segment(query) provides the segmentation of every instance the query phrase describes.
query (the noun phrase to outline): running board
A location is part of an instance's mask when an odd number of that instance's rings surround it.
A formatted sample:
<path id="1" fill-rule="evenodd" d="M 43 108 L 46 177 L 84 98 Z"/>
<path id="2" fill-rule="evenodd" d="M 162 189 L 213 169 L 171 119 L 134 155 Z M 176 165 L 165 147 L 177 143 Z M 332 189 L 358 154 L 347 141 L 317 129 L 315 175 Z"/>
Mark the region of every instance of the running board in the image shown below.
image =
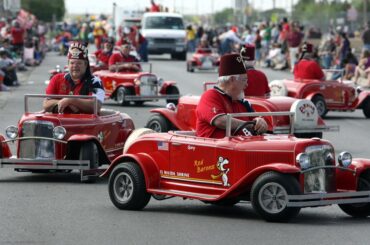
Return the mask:
<path id="1" fill-rule="evenodd" d="M 203 194 L 191 192 L 182 191 L 166 189 L 148 189 L 147 191 L 150 193 L 154 194 L 165 195 L 183 197 L 188 198 L 192 199 L 191 198 L 204 200 L 211 201 L 217 200 L 219 197 L 219 195 L 215 195 Z"/>

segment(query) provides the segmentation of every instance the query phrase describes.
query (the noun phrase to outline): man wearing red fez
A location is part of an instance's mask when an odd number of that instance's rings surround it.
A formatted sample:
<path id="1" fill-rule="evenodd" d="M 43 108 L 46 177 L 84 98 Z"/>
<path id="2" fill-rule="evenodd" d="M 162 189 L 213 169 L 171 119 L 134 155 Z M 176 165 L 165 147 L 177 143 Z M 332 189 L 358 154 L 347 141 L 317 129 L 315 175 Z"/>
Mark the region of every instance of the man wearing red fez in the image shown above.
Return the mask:
<path id="1" fill-rule="evenodd" d="M 51 95 L 89 95 L 94 96 L 98 99 L 99 110 L 104 100 L 105 94 L 102 82 L 98 77 L 92 75 L 90 70 L 88 58 L 88 51 L 86 46 L 78 42 L 75 42 L 70 45 L 68 52 L 68 73 L 61 73 L 54 76 L 50 81 L 46 89 L 46 94 Z M 60 113 L 68 112 L 77 113 L 92 113 L 94 110 L 94 104 L 92 99 L 64 98 L 62 99 L 45 99 L 43 106 L 45 111 L 49 112 Z"/>
<path id="2" fill-rule="evenodd" d="M 196 135 L 202 137 L 217 138 L 221 138 L 225 137 L 226 119 L 226 113 L 239 113 L 252 112 L 254 111 L 249 102 L 244 99 L 244 90 L 248 85 L 247 81 L 248 79 L 241 55 L 237 54 L 228 54 L 221 57 L 219 69 L 219 73 L 218 84 L 214 88 L 207 91 L 202 95 L 196 109 L 197 122 L 196 123 Z M 259 118 L 233 118 L 231 124 L 231 130 L 237 135 L 246 135 L 247 131 L 243 129 L 238 130 L 245 121 L 254 120 L 257 122 L 253 129 L 260 134 L 266 132 L 267 128 L 267 124 L 263 118 L 257 117 Z M 234 132 L 235 130 L 243 132 L 242 133 Z"/>
<path id="3" fill-rule="evenodd" d="M 103 48 L 96 51 L 95 54 L 97 62 L 98 65 L 103 66 L 107 66 L 109 61 L 110 56 L 112 55 L 115 41 L 114 40 L 112 37 L 108 37 L 110 38 L 104 39 Z"/>
<path id="4" fill-rule="evenodd" d="M 325 80 L 325 75 L 322 70 L 320 66 L 313 58 L 313 45 L 309 43 L 305 42 L 302 47 L 302 51 L 300 59 L 296 65 L 295 64 L 293 72 L 294 76 L 294 79 L 297 80 L 301 79 L 316 80 Z"/>
<path id="5" fill-rule="evenodd" d="M 127 40 L 126 40 L 122 42 L 120 49 L 120 51 L 114 52 L 113 53 L 109 59 L 108 63 L 110 72 L 111 71 L 119 71 L 124 69 L 130 71 L 134 71 L 134 72 L 142 70 L 139 64 L 133 64 L 130 62 L 139 62 L 139 60 L 134 56 L 130 54 L 131 48 L 131 43 Z"/>
<path id="6" fill-rule="evenodd" d="M 248 85 L 244 91 L 245 96 L 255 96 L 269 98 L 270 96 L 270 92 L 271 92 L 268 84 L 268 80 L 265 74 L 261 71 L 254 68 L 255 58 L 255 46 L 253 45 L 247 44 L 242 48 L 241 53 L 247 72 L 248 80 Z"/>

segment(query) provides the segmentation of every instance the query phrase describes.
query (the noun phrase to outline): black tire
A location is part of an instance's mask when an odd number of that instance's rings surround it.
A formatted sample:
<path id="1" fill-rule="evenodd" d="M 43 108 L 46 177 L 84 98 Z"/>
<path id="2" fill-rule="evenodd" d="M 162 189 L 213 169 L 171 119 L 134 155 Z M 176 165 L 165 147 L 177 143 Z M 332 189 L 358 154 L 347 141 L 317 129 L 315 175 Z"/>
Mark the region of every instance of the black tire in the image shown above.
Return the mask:
<path id="1" fill-rule="evenodd" d="M 267 172 L 259 177 L 254 183 L 252 187 L 251 196 L 251 202 L 253 207 L 259 215 L 260 214 L 266 221 L 273 222 L 285 222 L 298 215 L 300 208 L 292 207 L 287 207 L 287 195 L 294 195 L 301 194 L 300 187 L 298 181 L 294 177 L 290 175 L 286 175 L 274 172 Z M 272 200 L 268 203 L 266 202 L 270 199 Z M 275 194 L 271 195 L 272 191 Z"/>
<path id="2" fill-rule="evenodd" d="M 370 214 L 370 203 L 359 203 L 357 204 L 339 204 L 340 209 L 350 216 L 357 218 L 364 218 L 369 216 Z M 360 176 L 357 190 L 360 191 L 369 191 L 370 189 L 370 182 L 366 179 L 361 177 Z"/>
<path id="3" fill-rule="evenodd" d="M 160 114 L 156 113 L 151 115 L 145 127 L 153 130 L 157 132 L 168 132 L 172 127 L 171 123 L 168 121 L 169 120 Z"/>
<path id="4" fill-rule="evenodd" d="M 187 63 L 187 71 L 190 72 L 194 72 L 194 68 L 192 67 L 191 63 Z"/>
<path id="5" fill-rule="evenodd" d="M 185 51 L 183 52 L 178 54 L 177 56 L 179 60 L 186 61 L 187 56 L 187 52 Z"/>
<path id="6" fill-rule="evenodd" d="M 326 105 L 326 103 L 324 99 L 321 95 L 317 95 L 312 98 L 312 101 L 316 108 L 317 108 L 318 114 L 320 117 L 324 118 L 328 111 Z"/>
<path id="7" fill-rule="evenodd" d="M 179 89 L 175 86 L 172 85 L 172 86 L 167 87 L 166 92 L 167 95 L 179 95 Z M 176 105 L 178 104 L 178 99 L 169 99 L 168 98 L 167 103 L 172 103 Z"/>
<path id="8" fill-rule="evenodd" d="M 110 175 L 108 185 L 108 189 L 110 198 L 112 202 L 118 209 L 127 210 L 140 210 L 144 208 L 148 203 L 151 197 L 151 196 L 146 190 L 145 179 L 142 171 L 138 165 L 134 163 L 130 162 L 125 162 L 115 167 Z"/>
<path id="9" fill-rule="evenodd" d="M 366 101 L 365 100 L 362 108 L 363 110 L 363 114 L 364 114 L 366 118 L 370 118 L 370 98 L 367 98 Z"/>
<path id="10" fill-rule="evenodd" d="M 89 160 L 90 164 L 89 169 L 97 169 L 99 166 L 99 153 L 97 147 L 93 142 L 89 141 L 82 144 L 80 149 L 79 158 L 81 160 Z M 83 177 L 83 170 L 81 170 L 81 182 L 84 183 L 91 183 L 96 181 L 98 177 L 97 175 L 91 176 L 93 175 L 88 175 Z"/>
<path id="11" fill-rule="evenodd" d="M 122 106 L 126 106 L 129 105 L 130 102 L 125 100 L 125 96 L 130 95 L 130 91 L 127 89 L 123 87 L 119 87 L 116 93 L 116 100 L 118 104 Z"/>

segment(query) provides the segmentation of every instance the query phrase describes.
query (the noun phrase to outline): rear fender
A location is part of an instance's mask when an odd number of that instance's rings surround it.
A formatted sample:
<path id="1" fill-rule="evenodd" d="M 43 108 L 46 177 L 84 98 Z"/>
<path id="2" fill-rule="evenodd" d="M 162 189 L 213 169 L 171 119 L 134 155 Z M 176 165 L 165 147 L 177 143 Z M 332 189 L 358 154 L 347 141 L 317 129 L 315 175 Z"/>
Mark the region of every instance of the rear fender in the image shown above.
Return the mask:
<path id="1" fill-rule="evenodd" d="M 105 177 L 110 175 L 114 168 L 123 162 L 133 162 L 139 165 L 143 172 L 145 178 L 146 186 L 147 189 L 154 188 L 156 189 L 159 188 L 160 177 L 159 170 L 155 162 L 150 156 L 145 153 L 139 153 L 134 155 L 132 154 L 124 154 L 116 158 L 104 173 L 101 174 L 100 177 Z"/>
<path id="2" fill-rule="evenodd" d="M 164 81 L 162 86 L 159 92 L 161 94 L 166 94 L 167 87 L 173 86 L 177 83 L 174 81 Z"/>
<path id="3" fill-rule="evenodd" d="M 0 147 L 1 145 L 0 152 L 0 158 L 10 158 L 12 155 L 10 148 L 8 144 L 9 143 L 2 142 L 6 139 L 5 138 L 3 135 L 0 135 Z"/>
<path id="4" fill-rule="evenodd" d="M 110 161 L 105 151 L 99 141 L 97 137 L 90 135 L 78 135 L 78 134 L 70 137 L 67 142 L 67 150 L 66 159 L 77 159 L 79 158 L 79 154 L 82 143 L 92 141 L 97 147 L 99 155 L 99 164 L 102 165 L 106 164 L 110 164 Z"/>
<path id="5" fill-rule="evenodd" d="M 152 113 L 157 113 L 161 115 L 168 120 L 173 125 L 178 129 L 183 130 L 181 126 L 178 122 L 176 118 L 176 112 L 165 108 L 156 108 L 158 109 L 153 109 L 149 111 Z"/>

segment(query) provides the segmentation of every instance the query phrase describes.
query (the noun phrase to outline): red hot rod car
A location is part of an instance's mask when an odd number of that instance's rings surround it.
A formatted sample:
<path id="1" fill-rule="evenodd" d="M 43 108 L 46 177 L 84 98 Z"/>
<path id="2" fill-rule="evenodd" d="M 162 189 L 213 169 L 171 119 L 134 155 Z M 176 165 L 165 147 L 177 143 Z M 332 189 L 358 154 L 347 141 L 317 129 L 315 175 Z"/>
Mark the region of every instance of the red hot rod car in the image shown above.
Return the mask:
<path id="1" fill-rule="evenodd" d="M 366 118 L 370 118 L 370 91 L 368 91 L 357 89 L 353 86 L 346 84 L 342 79 L 338 80 L 304 80 L 300 79 L 298 80 L 279 80 L 271 81 L 269 85 L 270 87 L 272 96 L 287 96 L 302 99 L 307 99 L 312 101 L 318 110 L 319 116 L 324 117 L 328 111 L 353 111 L 357 109 L 362 109 Z"/>
<path id="2" fill-rule="evenodd" d="M 81 175 L 81 182 L 92 181 L 101 173 L 100 166 L 109 164 L 116 157 L 122 153 L 124 144 L 128 136 L 134 129 L 134 125 L 132 120 L 127 114 L 105 109 L 101 109 L 99 113 L 97 111 L 97 105 L 94 114 L 59 114 L 43 112 L 30 112 L 30 98 L 65 98 L 69 97 L 78 98 L 93 98 L 97 104 L 95 97 L 85 96 L 25 95 L 25 112 L 19 121 L 17 126 L 9 126 L 6 130 L 7 140 L 4 136 L 0 135 L 1 144 L 0 153 L 0 168 L 13 168 L 17 171 L 44 172 L 69 172 L 73 170 L 79 170 Z M 16 142 L 16 154 L 12 156 L 10 142 Z"/>
<path id="3" fill-rule="evenodd" d="M 156 101 L 160 99 L 166 99 L 167 103 L 178 103 L 179 95 L 179 90 L 174 81 L 164 81 L 151 72 L 151 64 L 149 64 L 150 67 L 149 72 L 137 72 L 128 70 L 124 70 L 120 72 L 112 72 L 108 70 L 101 70 L 93 73 L 100 78 L 103 82 L 106 94 L 106 98 L 114 99 L 119 105 L 128 105 L 132 100 L 136 105 L 141 105 L 146 101 Z M 144 63 L 135 63 L 141 65 Z"/>
<path id="4" fill-rule="evenodd" d="M 294 126 L 295 132 L 295 136 L 304 138 L 317 137 L 322 138 L 323 131 L 339 131 L 339 126 L 327 126 L 324 122 L 318 115 L 317 111 L 313 103 L 307 100 L 299 100 L 287 97 L 273 97 L 268 99 L 256 97 L 248 97 L 247 99 L 252 105 L 256 112 L 271 112 L 286 111 L 295 112 L 295 118 L 294 125 L 290 124 L 289 117 L 285 116 L 273 117 L 265 117 L 268 125 L 268 132 L 275 134 L 289 132 L 291 126 Z M 166 108 L 151 109 L 152 114 L 148 120 L 146 127 L 158 132 L 166 132 L 170 130 L 181 130 L 186 131 L 191 130 L 195 130 L 196 124 L 196 115 L 195 111 L 200 99 L 200 96 L 187 95 L 180 98 L 177 107 L 174 105 L 168 104 Z"/>
<path id="5" fill-rule="evenodd" d="M 210 48 L 198 48 L 194 54 L 192 55 L 191 59 L 187 61 L 187 71 L 190 72 L 194 72 L 195 69 L 200 70 L 217 70 L 219 66 L 220 58 L 220 56 Z"/>
<path id="6" fill-rule="evenodd" d="M 156 133 L 149 129 L 134 132 L 132 136 L 139 136 L 127 146 L 124 154 L 114 160 L 107 170 L 102 176 L 109 176 L 108 188 L 111 201 L 117 208 L 127 210 L 140 210 L 147 205 L 151 197 L 162 200 L 172 197 L 195 199 L 211 204 L 232 205 L 242 201 L 250 201 L 255 211 L 268 221 L 286 221 L 296 216 L 302 207 L 313 207 L 337 204 L 346 213 L 355 217 L 365 217 L 370 215 L 370 159 L 352 159 L 351 153 L 345 152 L 340 153 L 336 162 L 334 148 L 330 142 L 317 138 L 301 139 L 288 135 L 231 136 L 229 122 L 226 129 L 226 137 L 219 139 L 196 137 L 193 131 L 171 131 L 167 133 Z M 241 113 L 236 115 L 228 114 L 229 119 L 232 116 L 251 116 L 282 115 L 282 113 Z"/>

